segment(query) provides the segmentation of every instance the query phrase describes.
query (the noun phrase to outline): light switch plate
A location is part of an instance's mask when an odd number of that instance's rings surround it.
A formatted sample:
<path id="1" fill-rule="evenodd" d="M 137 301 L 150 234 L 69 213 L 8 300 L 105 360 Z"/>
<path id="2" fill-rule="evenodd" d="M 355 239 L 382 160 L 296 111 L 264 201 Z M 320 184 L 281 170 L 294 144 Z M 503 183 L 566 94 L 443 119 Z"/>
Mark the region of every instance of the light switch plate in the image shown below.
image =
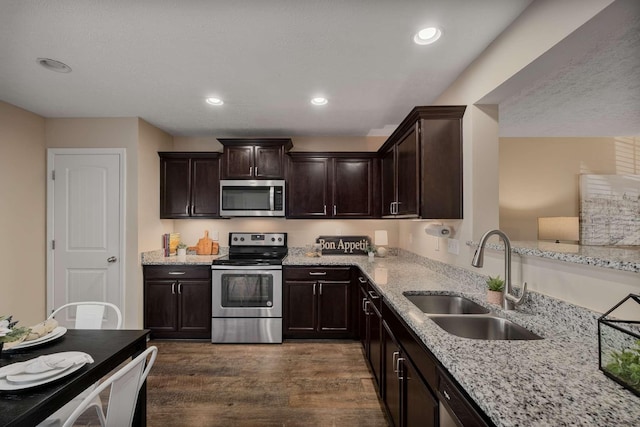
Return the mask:
<path id="1" fill-rule="evenodd" d="M 449 238 L 447 243 L 448 247 L 448 252 L 452 254 L 458 255 L 459 253 L 459 240 L 457 239 L 453 239 Z"/>

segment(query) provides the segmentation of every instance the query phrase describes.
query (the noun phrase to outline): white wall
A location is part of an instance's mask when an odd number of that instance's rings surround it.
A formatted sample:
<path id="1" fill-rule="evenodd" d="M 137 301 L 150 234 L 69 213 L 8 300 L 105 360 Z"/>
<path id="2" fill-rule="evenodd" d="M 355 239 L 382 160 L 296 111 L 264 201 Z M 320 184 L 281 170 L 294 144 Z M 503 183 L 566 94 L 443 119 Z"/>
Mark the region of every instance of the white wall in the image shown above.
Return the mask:
<path id="1" fill-rule="evenodd" d="M 30 326 L 43 320 L 46 311 L 45 304 L 46 286 L 45 252 L 46 198 L 46 157 L 44 133 L 45 123 L 44 118 L 9 104 L 0 101 L 0 229 L 2 233 L 0 248 L 0 270 L 2 274 L 0 281 L 0 315 L 14 315 L 14 320 L 18 320 L 20 326 Z"/>

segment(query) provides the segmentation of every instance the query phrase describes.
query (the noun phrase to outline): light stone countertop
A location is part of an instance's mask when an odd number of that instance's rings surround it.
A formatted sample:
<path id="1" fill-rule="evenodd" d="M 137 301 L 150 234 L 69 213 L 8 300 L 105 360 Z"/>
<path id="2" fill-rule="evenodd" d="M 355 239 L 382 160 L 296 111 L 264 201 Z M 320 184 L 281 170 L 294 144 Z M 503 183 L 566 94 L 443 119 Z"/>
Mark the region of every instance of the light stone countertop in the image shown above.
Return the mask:
<path id="1" fill-rule="evenodd" d="M 578 264 L 595 266 L 605 268 L 640 273 L 640 246 L 594 246 L 536 241 L 511 241 L 512 252 L 521 255 L 538 257 Z M 504 244 L 488 242 L 486 247 L 495 250 L 504 251 Z M 468 240 L 467 245 L 474 247 L 478 247 L 478 242 Z"/>
<path id="2" fill-rule="evenodd" d="M 365 255 L 346 256 L 328 255 L 316 258 L 306 257 L 302 248 L 289 248 L 289 255 L 283 262 L 284 266 L 343 265 L 360 267 L 373 283 L 383 297 L 397 312 L 468 394 L 497 426 L 640 426 L 640 398 L 605 376 L 598 368 L 598 344 L 597 321 L 599 314 L 534 292 L 529 293 L 525 303 L 515 311 L 506 312 L 485 302 L 485 277 L 465 269 L 430 260 L 405 251 L 398 251 L 399 255 L 376 259 L 371 263 Z M 497 341 L 466 339 L 447 333 L 403 296 L 405 291 L 428 291 L 466 296 L 543 337 L 543 340 L 523 341 Z M 214 256 L 187 255 L 185 260 L 163 257 L 160 251 L 142 253 L 143 265 L 210 264 Z"/>
<path id="3" fill-rule="evenodd" d="M 228 248 L 220 248 L 219 255 L 198 255 L 191 253 L 189 253 L 184 257 L 173 255 L 169 257 L 165 257 L 162 250 L 150 251 L 141 253 L 141 265 L 211 265 L 213 260 L 226 255 L 228 252 Z"/>
<path id="4" fill-rule="evenodd" d="M 597 323 L 598 314 L 536 293 L 530 293 L 526 303 L 515 311 L 506 312 L 485 302 L 484 277 L 463 269 L 429 260 L 407 252 L 369 262 L 366 256 L 325 256 L 311 259 L 292 250 L 284 265 L 357 265 L 372 280 L 384 298 L 397 312 L 485 413 L 497 426 L 640 426 L 640 398 L 608 378 L 599 370 Z M 543 337 L 543 340 L 523 341 L 497 341 L 466 339 L 445 332 L 403 296 L 404 291 L 432 291 L 466 296 Z"/>

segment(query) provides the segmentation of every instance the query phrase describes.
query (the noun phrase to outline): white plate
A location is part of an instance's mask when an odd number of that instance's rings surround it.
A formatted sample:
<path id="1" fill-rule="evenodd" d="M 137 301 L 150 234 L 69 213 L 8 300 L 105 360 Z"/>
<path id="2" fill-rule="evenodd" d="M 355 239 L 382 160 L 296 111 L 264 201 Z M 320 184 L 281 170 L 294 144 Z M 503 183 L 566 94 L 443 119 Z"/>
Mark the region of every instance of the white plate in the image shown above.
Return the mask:
<path id="1" fill-rule="evenodd" d="M 16 375 L 7 375 L 5 379 L 7 382 L 14 383 L 27 383 L 35 381 L 40 381 L 57 375 L 71 368 L 75 367 L 75 365 L 70 365 L 70 366 L 63 368 L 52 369 L 47 371 L 33 374 L 23 373 Z"/>
<path id="2" fill-rule="evenodd" d="M 0 379 L 0 391 L 11 391 L 24 389 L 34 387 L 48 383 L 64 377 L 82 368 L 86 363 L 74 365 L 66 369 L 57 369 L 37 374 L 20 374 L 13 377 L 32 377 L 32 381 L 30 381 L 15 383 L 7 380 L 6 378 Z M 2 369 L 8 369 L 10 366 L 12 371 L 20 364 L 20 365 L 31 362 L 30 361 L 20 362 L 3 367 Z M 69 358 L 79 354 L 85 354 L 81 352 L 63 352 L 62 354 L 67 354 Z M 49 374 L 53 371 L 57 371 L 53 375 L 43 376 L 43 374 Z"/>
<path id="3" fill-rule="evenodd" d="M 67 330 L 64 326 L 58 326 L 52 331 L 48 334 L 36 339 L 28 341 L 24 341 L 8 350 L 7 351 L 18 349 L 26 348 L 39 345 L 53 340 L 58 338 L 65 334 Z"/>

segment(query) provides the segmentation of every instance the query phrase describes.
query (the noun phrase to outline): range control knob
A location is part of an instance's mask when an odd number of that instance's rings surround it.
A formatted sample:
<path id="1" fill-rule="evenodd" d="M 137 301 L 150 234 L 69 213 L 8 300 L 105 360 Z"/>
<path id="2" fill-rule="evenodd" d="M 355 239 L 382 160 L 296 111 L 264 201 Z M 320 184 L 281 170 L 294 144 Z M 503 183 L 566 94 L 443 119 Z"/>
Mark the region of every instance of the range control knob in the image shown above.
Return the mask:
<path id="1" fill-rule="evenodd" d="M 245 240 L 243 236 L 242 238 L 241 236 L 240 241 L 244 241 Z"/>
<path id="2" fill-rule="evenodd" d="M 239 238 L 235 237 L 234 236 L 233 241 L 237 241 L 238 239 Z"/>
<path id="3" fill-rule="evenodd" d="M 274 236 L 273 238 L 272 236 L 271 241 L 274 242 L 275 240 Z"/>

